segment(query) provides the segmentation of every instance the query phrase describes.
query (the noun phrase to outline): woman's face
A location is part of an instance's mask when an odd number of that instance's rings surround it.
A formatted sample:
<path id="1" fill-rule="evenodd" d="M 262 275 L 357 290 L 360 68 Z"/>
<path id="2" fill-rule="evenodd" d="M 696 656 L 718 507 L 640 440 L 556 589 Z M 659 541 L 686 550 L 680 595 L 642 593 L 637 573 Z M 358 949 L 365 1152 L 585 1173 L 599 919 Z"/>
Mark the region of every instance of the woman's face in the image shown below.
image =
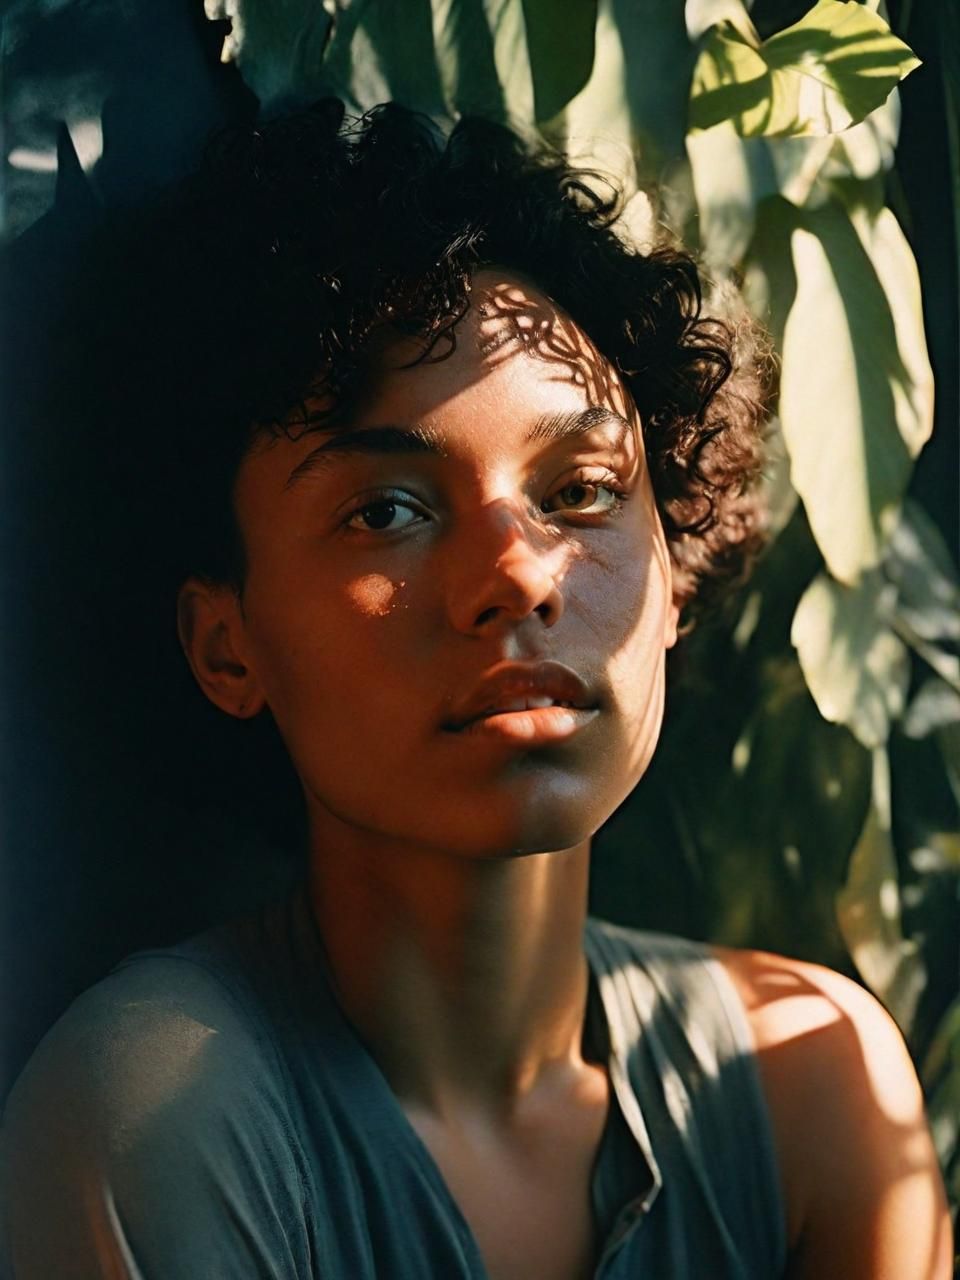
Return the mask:
<path id="1" fill-rule="evenodd" d="M 235 488 L 236 509 L 249 567 L 236 621 L 256 703 L 267 702 L 299 773 L 314 826 L 339 822 L 372 836 L 475 858 L 570 848 L 594 833 L 637 783 L 653 752 L 662 717 L 665 649 L 676 639 L 668 553 L 647 473 L 636 409 L 615 372 L 580 329 L 536 288 L 507 271 L 479 271 L 452 356 L 403 368 L 423 346 L 400 336 L 383 342 L 367 394 L 345 426 L 260 442 L 242 462 Z M 563 663 L 583 681 L 590 710 L 513 713 L 468 732 L 451 727 L 484 677 L 505 664 Z"/>

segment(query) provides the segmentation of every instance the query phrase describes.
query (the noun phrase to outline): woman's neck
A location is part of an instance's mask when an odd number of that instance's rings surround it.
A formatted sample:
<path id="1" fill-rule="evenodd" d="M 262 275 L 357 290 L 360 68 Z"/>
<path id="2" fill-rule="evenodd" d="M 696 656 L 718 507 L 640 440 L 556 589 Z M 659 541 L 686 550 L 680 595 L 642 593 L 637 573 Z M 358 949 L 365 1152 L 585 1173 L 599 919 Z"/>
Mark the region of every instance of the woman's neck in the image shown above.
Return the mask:
<path id="1" fill-rule="evenodd" d="M 586 914 L 590 840 L 564 851 L 478 861 L 385 842 L 372 844 L 369 832 L 346 832 L 334 823 L 313 823 L 310 896 L 344 1011 L 369 1048 L 399 1099 L 441 1115 L 468 1107 L 507 1117 L 535 1094 L 551 1094 L 583 1066 L 580 1053 L 588 980 L 581 938 Z"/>

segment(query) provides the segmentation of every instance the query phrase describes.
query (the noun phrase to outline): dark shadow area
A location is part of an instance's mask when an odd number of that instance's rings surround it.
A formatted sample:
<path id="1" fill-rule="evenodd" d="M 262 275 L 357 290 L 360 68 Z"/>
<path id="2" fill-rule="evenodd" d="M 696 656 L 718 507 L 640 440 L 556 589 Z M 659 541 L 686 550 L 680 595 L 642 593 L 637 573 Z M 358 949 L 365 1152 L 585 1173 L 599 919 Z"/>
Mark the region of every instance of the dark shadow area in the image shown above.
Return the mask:
<path id="1" fill-rule="evenodd" d="M 0 1095 L 40 1036 L 71 999 L 130 950 L 195 931 L 286 887 L 300 836 L 295 823 L 277 823 L 275 808 L 298 813 L 299 795 L 268 723 L 244 726 L 220 723 L 192 684 L 175 635 L 173 594 L 157 589 L 153 518 L 135 494 L 136 475 L 126 477 L 81 405 L 50 415 L 48 388 L 64 369 L 52 335 L 65 283 L 77 266 L 77 247 L 105 208 L 125 207 L 195 163 L 209 131 L 229 120 L 251 119 L 257 104 L 234 69 L 218 64 L 224 25 L 207 22 L 201 5 L 158 3 L 139 7 L 14 5 L 5 17 L 8 39 L 4 64 L 6 125 L 37 147 L 57 144 L 56 203 L 38 218 L 50 197 L 41 175 L 26 174 L 12 192 L 8 226 L 33 224 L 4 250 L 0 270 L 2 345 L 0 543 L 3 564 L 2 721 L 3 922 L 0 961 L 3 971 Z M 102 119 L 103 155 L 86 175 L 80 167 L 67 124 L 85 114 Z M 150 468 L 150 443 L 141 438 L 130 452 Z M 136 436 L 137 405 L 130 405 L 130 433 Z"/>
<path id="2" fill-rule="evenodd" d="M 960 29 L 955 3 L 933 6 L 896 0 L 889 5 L 894 30 L 911 45 L 924 64 L 901 85 L 902 121 L 895 169 L 888 196 L 914 252 L 920 272 L 926 338 L 936 381 L 935 421 L 933 435 L 920 454 L 911 481 L 910 491 L 937 523 L 956 560 L 960 560 L 960 328 L 960 267 L 955 200 L 958 157 L 948 122 L 953 115 L 953 138 L 957 139 L 957 99 L 947 97 L 946 85 L 952 60 L 955 69 L 959 55 L 956 34 Z"/>

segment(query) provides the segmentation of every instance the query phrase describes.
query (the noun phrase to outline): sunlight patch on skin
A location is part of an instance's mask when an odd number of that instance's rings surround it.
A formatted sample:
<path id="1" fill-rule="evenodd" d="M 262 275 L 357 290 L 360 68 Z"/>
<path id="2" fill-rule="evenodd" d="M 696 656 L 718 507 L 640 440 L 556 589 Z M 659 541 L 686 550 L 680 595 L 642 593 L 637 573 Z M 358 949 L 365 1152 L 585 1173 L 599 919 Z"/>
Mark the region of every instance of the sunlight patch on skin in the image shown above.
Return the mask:
<path id="1" fill-rule="evenodd" d="M 585 388 L 591 404 L 608 404 L 625 418 L 632 416 L 626 391 L 616 371 L 575 322 L 547 299 L 514 283 L 499 282 L 476 290 L 473 303 L 478 315 L 477 338 L 479 350 L 486 360 L 495 365 L 519 352 L 556 366 L 558 378 Z M 477 273 L 481 282 L 485 273 Z"/>
<path id="2" fill-rule="evenodd" d="M 520 355 L 552 366 L 551 378 L 583 388 L 588 404 L 607 405 L 635 426 L 631 438 L 623 444 L 629 450 L 631 483 L 640 500 L 646 504 L 655 533 L 650 553 L 664 582 L 672 583 L 671 561 L 651 484 L 640 474 L 645 465 L 641 425 L 635 404 L 617 370 L 572 319 L 536 287 L 527 288 L 523 282 L 498 280 L 492 271 L 478 273 L 472 304 L 476 317 L 476 341 L 484 363 L 493 368 Z M 657 737 L 664 706 L 664 682 L 662 666 L 649 690 L 649 696 L 630 748 L 630 775 L 635 778 L 647 769 Z M 629 643 L 611 655 L 607 674 L 615 681 L 633 679 L 636 649 Z M 623 584 L 624 594 L 639 601 L 655 586 L 650 564 L 638 560 L 634 581 Z M 604 562 L 600 546 L 572 548 L 572 557 L 589 559 L 610 573 L 614 566 Z M 587 614 L 573 597 L 567 603 L 590 626 Z M 658 645 L 653 633 L 647 635 L 647 647 Z M 658 626 L 653 612 L 648 625 Z"/>
<path id="3" fill-rule="evenodd" d="M 877 1110 L 892 1124 L 901 1128 L 913 1128 L 917 1123 L 918 1086 L 900 1034 L 889 1015 L 873 997 L 848 978 L 818 966 L 755 952 L 749 987 L 740 989 L 745 1003 L 754 1016 L 754 1026 L 763 1047 L 778 1047 L 830 1028 L 837 1035 L 852 1036 L 863 1084 L 871 1090 Z"/>
<path id="4" fill-rule="evenodd" d="M 635 425 L 633 435 L 624 441 L 623 449 L 630 462 L 623 470 L 634 484 L 645 461 L 638 412 L 616 369 L 572 319 L 536 288 L 499 280 L 491 268 L 478 272 L 471 305 L 476 317 L 476 345 L 486 364 L 492 368 L 521 355 L 555 366 L 555 378 L 584 388 L 589 404 L 608 406 Z M 609 572 L 614 568 L 604 561 L 600 547 L 581 543 L 570 548 L 573 559 L 590 560 Z M 546 537 L 563 538 L 563 531 L 556 526 L 545 526 Z"/>
<path id="5" fill-rule="evenodd" d="M 405 585 L 405 580 L 394 581 L 382 573 L 371 573 L 361 577 L 348 584 L 347 592 L 356 607 L 362 612 L 372 617 L 386 617 L 400 604 L 399 595 Z"/>

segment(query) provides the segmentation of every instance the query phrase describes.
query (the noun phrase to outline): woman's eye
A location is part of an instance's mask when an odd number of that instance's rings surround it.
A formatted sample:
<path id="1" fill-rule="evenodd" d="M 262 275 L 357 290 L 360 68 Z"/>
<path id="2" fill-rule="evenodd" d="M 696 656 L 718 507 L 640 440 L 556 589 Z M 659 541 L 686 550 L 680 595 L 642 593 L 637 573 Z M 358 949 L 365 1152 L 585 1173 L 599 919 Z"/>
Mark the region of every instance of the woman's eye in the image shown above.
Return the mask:
<path id="1" fill-rule="evenodd" d="M 575 480 L 563 487 L 542 504 L 542 510 L 548 511 L 548 503 L 560 499 L 562 510 L 571 510 L 586 514 L 601 514 L 612 513 L 618 510 L 626 500 L 626 494 L 609 484 L 603 484 L 598 481 Z"/>
<path id="2" fill-rule="evenodd" d="M 407 528 L 418 519 L 418 513 L 408 504 L 397 498 L 385 495 L 366 502 L 352 511 L 344 523 L 347 528 L 356 531 L 381 532 L 395 532 Z M 411 518 L 398 520 L 397 516 L 406 516 Z"/>

